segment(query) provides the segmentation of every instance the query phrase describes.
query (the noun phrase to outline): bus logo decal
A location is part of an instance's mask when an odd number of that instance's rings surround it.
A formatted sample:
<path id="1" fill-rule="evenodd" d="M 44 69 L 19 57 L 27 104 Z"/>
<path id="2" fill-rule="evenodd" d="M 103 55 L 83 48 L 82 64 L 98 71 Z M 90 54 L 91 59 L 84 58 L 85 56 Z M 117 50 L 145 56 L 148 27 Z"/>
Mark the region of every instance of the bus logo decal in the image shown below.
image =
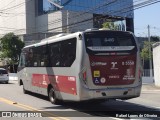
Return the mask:
<path id="1" fill-rule="evenodd" d="M 111 62 L 112 66 L 111 70 L 112 69 L 119 69 L 117 68 L 116 68 L 117 62 Z"/>
<path id="2" fill-rule="evenodd" d="M 100 77 L 100 71 L 94 71 L 94 77 Z"/>
<path id="3" fill-rule="evenodd" d="M 45 75 L 43 75 L 43 81 L 45 81 Z"/>
<path id="4" fill-rule="evenodd" d="M 75 81 L 75 77 L 68 77 L 68 80 L 71 81 Z"/>
<path id="5" fill-rule="evenodd" d="M 55 76 L 56 80 L 56 83 L 59 83 L 58 78 L 58 76 Z"/>
<path id="6" fill-rule="evenodd" d="M 106 66 L 108 64 L 105 62 L 93 62 L 92 61 L 91 66 Z"/>

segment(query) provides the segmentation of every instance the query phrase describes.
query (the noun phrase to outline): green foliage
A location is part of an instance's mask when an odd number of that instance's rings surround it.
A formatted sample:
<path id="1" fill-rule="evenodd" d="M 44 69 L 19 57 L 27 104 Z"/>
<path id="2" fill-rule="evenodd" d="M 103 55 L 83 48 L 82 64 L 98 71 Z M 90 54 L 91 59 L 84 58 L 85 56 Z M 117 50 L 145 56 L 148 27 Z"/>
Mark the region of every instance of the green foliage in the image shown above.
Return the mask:
<path id="1" fill-rule="evenodd" d="M 142 49 L 140 54 L 142 59 L 144 60 L 148 60 L 152 58 L 152 50 L 149 54 L 150 47 L 152 47 L 152 44 L 155 42 L 144 41 L 143 49 Z"/>
<path id="2" fill-rule="evenodd" d="M 151 53 L 149 53 L 150 46 L 152 49 L 152 44 L 156 42 L 159 42 L 160 41 L 160 37 L 156 36 L 151 36 L 150 40 L 151 38 L 151 42 L 148 41 L 148 38 L 146 38 L 146 41 L 144 41 L 143 47 L 140 54 L 142 59 L 145 60 L 150 60 L 152 57 L 152 50 L 151 48 Z"/>
<path id="3" fill-rule="evenodd" d="M 103 28 L 107 28 L 111 30 L 114 29 L 114 23 L 112 22 L 106 22 L 102 24 Z"/>
<path id="4" fill-rule="evenodd" d="M 113 22 L 106 22 L 102 24 L 103 28 L 106 28 L 110 30 L 118 30 L 118 26 L 113 24 L 115 23 Z"/>
<path id="5" fill-rule="evenodd" d="M 2 59 L 7 58 L 9 59 L 8 63 L 9 61 L 9 64 L 14 64 L 18 62 L 21 51 L 21 50 L 24 46 L 24 42 L 23 42 L 18 38 L 19 37 L 13 34 L 15 33 L 9 33 L 7 34 L 0 39 L 0 44 L 1 48 L 0 52 L 1 50 L 0 58 Z"/>
<path id="6" fill-rule="evenodd" d="M 160 41 L 160 37 L 156 36 L 151 36 L 151 41 L 155 42 L 159 42 Z"/>

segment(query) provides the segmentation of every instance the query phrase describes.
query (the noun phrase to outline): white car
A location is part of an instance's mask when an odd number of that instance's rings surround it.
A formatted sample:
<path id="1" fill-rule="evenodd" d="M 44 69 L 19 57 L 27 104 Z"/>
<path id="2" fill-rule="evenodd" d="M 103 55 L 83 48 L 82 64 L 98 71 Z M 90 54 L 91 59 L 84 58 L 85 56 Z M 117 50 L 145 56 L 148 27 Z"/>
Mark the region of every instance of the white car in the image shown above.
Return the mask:
<path id="1" fill-rule="evenodd" d="M 0 83 L 3 82 L 7 84 L 9 80 L 9 76 L 7 70 L 3 68 L 0 68 Z"/>

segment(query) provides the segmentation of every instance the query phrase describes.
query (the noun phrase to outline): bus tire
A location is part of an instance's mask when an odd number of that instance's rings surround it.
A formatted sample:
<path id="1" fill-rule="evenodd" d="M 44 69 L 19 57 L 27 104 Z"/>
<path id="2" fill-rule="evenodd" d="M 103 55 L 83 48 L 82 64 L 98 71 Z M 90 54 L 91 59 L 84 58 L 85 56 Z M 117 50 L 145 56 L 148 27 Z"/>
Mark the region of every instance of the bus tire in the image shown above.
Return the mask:
<path id="1" fill-rule="evenodd" d="M 23 93 L 26 94 L 29 92 L 24 88 L 24 84 L 23 87 Z"/>
<path id="2" fill-rule="evenodd" d="M 59 102 L 60 101 L 56 98 L 55 91 L 52 86 L 49 90 L 48 94 L 49 100 L 52 104 L 58 104 Z"/>

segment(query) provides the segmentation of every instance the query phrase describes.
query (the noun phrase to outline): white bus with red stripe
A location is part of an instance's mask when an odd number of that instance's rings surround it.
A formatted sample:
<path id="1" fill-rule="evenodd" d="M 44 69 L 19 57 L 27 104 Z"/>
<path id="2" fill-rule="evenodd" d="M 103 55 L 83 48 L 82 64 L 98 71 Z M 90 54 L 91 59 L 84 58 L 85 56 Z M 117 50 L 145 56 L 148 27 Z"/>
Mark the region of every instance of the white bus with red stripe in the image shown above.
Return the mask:
<path id="1" fill-rule="evenodd" d="M 19 84 L 23 85 L 23 89 L 25 93 L 29 91 L 40 94 L 48 96 L 52 103 L 57 103 L 59 100 L 70 101 L 101 100 L 114 99 L 127 99 L 134 98 L 140 96 L 141 88 L 142 84 L 141 75 L 141 70 L 142 72 L 140 61 L 138 45 L 134 36 L 131 32 L 118 31 L 102 30 L 91 30 L 89 31 L 79 32 L 59 37 L 54 37 L 54 36 L 44 40 L 39 43 L 24 47 L 21 54 L 19 66 L 18 71 L 18 76 Z"/>

